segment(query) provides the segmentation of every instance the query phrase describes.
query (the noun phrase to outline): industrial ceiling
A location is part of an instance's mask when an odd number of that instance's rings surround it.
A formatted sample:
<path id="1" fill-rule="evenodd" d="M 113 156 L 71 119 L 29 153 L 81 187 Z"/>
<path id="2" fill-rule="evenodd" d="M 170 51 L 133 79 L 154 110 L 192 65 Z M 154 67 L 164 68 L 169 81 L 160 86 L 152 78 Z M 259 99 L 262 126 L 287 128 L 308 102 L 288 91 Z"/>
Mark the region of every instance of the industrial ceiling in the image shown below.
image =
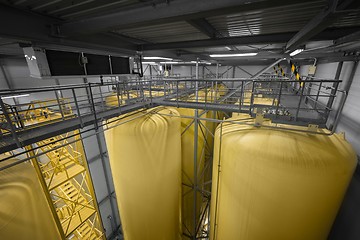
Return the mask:
<path id="1" fill-rule="evenodd" d="M 197 57 L 210 61 L 209 53 L 238 53 L 255 51 L 259 55 L 245 59 L 217 59 L 218 61 L 232 64 L 250 62 L 265 62 L 288 56 L 288 53 L 298 48 L 305 48 L 304 52 L 295 57 L 301 61 L 317 57 L 333 61 L 342 58 L 357 58 L 359 46 L 358 42 L 360 34 L 360 1 L 352 0 L 232 0 L 213 1 L 205 0 L 122 0 L 116 1 L 92 0 L 0 0 L 0 54 L 7 55 L 18 53 L 14 48 L 12 53 L 7 47 L 19 43 L 58 49 L 71 49 L 85 51 L 96 51 L 122 55 L 134 55 L 137 51 L 146 56 L 160 56 L 186 60 L 192 60 Z M 307 49 L 306 45 L 319 40 L 325 47 L 321 49 Z"/>

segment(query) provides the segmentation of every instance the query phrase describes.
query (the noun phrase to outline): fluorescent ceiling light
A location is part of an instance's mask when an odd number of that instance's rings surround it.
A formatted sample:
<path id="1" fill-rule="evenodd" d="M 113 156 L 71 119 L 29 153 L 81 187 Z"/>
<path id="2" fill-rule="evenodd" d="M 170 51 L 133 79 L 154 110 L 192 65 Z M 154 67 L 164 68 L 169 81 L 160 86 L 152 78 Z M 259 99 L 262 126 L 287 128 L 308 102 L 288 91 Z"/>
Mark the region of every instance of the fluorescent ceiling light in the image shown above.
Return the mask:
<path id="1" fill-rule="evenodd" d="M 202 64 L 211 65 L 211 63 L 209 62 L 204 61 L 200 61 L 197 63 Z M 189 62 L 195 64 L 198 62 L 194 61 Z"/>
<path id="2" fill-rule="evenodd" d="M 180 62 L 159 62 L 162 64 L 178 64 Z"/>
<path id="3" fill-rule="evenodd" d="M 303 51 L 305 50 L 303 49 L 298 49 L 290 53 L 290 56 L 294 56 L 302 52 Z"/>
<path id="4" fill-rule="evenodd" d="M 157 63 L 153 62 L 142 62 L 142 64 L 144 64 L 155 65 Z"/>
<path id="5" fill-rule="evenodd" d="M 251 56 L 255 56 L 259 53 L 238 53 L 236 54 L 211 54 L 210 57 L 215 58 L 230 57 L 242 57 Z"/>
<path id="6" fill-rule="evenodd" d="M 143 57 L 144 60 L 164 60 L 171 61 L 174 59 L 170 58 L 158 57 Z"/>
<path id="7" fill-rule="evenodd" d="M 7 99 L 14 98 L 27 97 L 30 95 L 28 94 L 23 94 L 21 95 L 6 96 L 0 98 L 2 99 Z"/>

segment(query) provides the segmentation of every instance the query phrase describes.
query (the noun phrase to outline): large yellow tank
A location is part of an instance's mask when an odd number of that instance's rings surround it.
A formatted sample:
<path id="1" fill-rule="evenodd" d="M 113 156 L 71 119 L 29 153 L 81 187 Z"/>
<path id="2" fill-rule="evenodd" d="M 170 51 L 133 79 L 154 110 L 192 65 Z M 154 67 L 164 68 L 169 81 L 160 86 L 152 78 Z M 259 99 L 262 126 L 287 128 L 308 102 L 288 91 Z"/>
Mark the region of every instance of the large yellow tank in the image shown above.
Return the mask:
<path id="1" fill-rule="evenodd" d="M 259 127 L 226 123 L 216 129 L 213 168 L 213 178 L 211 210 L 211 240 L 236 240 L 240 239 L 249 240 L 326 240 L 356 165 L 356 154 L 350 145 L 341 134 L 325 135 L 267 128 L 263 126 Z M 243 122 L 253 123 L 253 120 L 248 119 Z M 324 133 L 328 130 L 321 129 L 317 132 Z M 306 128 L 296 127 L 301 130 Z M 270 124 L 266 121 L 264 125 Z M 281 127 L 290 127 L 285 125 Z"/>
<path id="2" fill-rule="evenodd" d="M 111 106 L 118 106 L 120 102 L 121 106 L 122 105 L 126 104 L 126 101 L 129 99 L 133 99 L 138 97 L 136 91 L 130 91 L 129 94 L 124 94 L 122 95 L 118 98 L 116 93 L 114 93 L 110 95 L 105 98 L 106 104 L 106 105 Z"/>
<path id="3" fill-rule="evenodd" d="M 145 115 L 139 113 L 128 118 L 120 119 L 111 123 L 108 127 L 117 126 L 104 132 L 109 154 L 110 162 L 124 235 L 125 239 L 130 240 L 146 239 L 151 240 L 160 240 L 181 239 L 180 203 L 181 199 L 181 134 L 179 113 L 173 109 L 160 107 L 151 110 Z M 131 117 L 133 121 L 128 121 Z M 117 125 L 126 122 L 125 124 Z"/>
<path id="4" fill-rule="evenodd" d="M 7 240 L 25 240 L 29 239 L 44 240 L 53 240 L 62 239 L 59 233 L 49 206 L 33 166 L 27 162 L 25 163 L 21 163 L 10 168 L 0 171 L 0 239 Z M 16 161 L 14 160 L 7 160 L 6 164 Z M 4 166 L 5 163 L 0 163 L 0 166 Z"/>

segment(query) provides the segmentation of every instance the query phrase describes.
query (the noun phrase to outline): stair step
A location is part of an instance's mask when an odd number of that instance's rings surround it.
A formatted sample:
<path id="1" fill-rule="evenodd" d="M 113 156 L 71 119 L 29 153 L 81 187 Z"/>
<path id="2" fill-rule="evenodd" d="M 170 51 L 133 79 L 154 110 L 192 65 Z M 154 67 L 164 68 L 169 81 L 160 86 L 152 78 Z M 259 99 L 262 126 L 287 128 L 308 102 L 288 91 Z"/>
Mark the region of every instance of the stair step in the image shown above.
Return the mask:
<path id="1" fill-rule="evenodd" d="M 88 226 L 86 226 L 86 227 L 82 229 L 78 229 L 78 232 L 84 237 L 88 235 L 91 235 L 91 228 Z"/>
<path id="2" fill-rule="evenodd" d="M 90 217 L 95 213 L 95 210 L 87 208 L 82 208 L 78 213 L 74 215 L 70 223 L 70 225 L 68 229 L 68 232 L 64 234 L 67 236 L 80 226 L 83 222 L 83 221 L 88 219 Z M 63 228 L 66 229 L 70 219 L 67 220 L 62 222 Z"/>
<path id="3" fill-rule="evenodd" d="M 98 239 L 97 235 L 95 233 L 91 235 L 89 239 L 90 240 L 94 240 Z"/>
<path id="4" fill-rule="evenodd" d="M 86 170 L 83 166 L 76 164 L 73 165 L 73 166 L 67 169 L 67 175 L 65 171 L 64 171 L 57 174 L 52 181 L 49 187 L 49 190 L 51 190 L 61 185 L 69 180 L 73 178 L 77 175 L 85 171 Z M 49 183 L 50 179 L 47 179 L 47 185 L 49 185 Z"/>

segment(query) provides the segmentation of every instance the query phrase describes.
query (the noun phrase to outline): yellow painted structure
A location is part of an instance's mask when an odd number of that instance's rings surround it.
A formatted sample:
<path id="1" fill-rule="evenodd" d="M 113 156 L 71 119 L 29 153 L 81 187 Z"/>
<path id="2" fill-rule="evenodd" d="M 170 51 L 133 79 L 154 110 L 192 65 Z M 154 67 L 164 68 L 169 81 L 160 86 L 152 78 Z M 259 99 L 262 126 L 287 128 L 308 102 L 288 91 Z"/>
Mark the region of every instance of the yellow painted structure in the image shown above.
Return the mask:
<path id="1" fill-rule="evenodd" d="M 49 196 L 49 200 L 56 212 L 56 220 L 61 233 L 66 239 L 73 239 L 80 240 L 87 239 L 91 240 L 100 239 L 104 239 L 103 230 L 95 195 L 84 152 L 80 136 L 78 135 L 68 138 L 75 143 L 69 144 L 67 137 L 71 134 L 79 134 L 79 130 L 51 138 L 35 143 L 39 148 L 34 151 L 31 145 L 26 147 L 30 151 L 29 156 L 35 156 L 41 151 L 47 153 L 39 158 L 33 158 L 32 162 L 39 173 L 45 193 Z"/>
<path id="2" fill-rule="evenodd" d="M 59 233 L 51 211 L 41 186 L 34 168 L 29 162 L 25 162 L 1 171 L 0 176 L 0 238 L 4 240 L 25 240 L 29 239 L 44 240 L 58 240 L 62 239 L 60 233 Z M 6 164 L 15 162 L 15 158 L 14 159 L 6 160 Z M 0 162 L 0 166 L 4 166 L 5 162 Z M 0 158 L 8 157 L 3 154 Z"/>
<path id="3" fill-rule="evenodd" d="M 76 130 L 71 132 L 40 141 L 35 144 L 26 146 L 27 154 L 31 161 L 35 169 L 42 187 L 43 193 L 52 212 L 52 217 L 46 220 L 50 222 L 54 221 L 60 234 L 62 239 L 83 240 L 96 240 L 105 238 L 93 187 L 79 131 Z M 45 125 L 51 122 L 74 117 L 68 99 L 61 98 L 57 100 L 33 101 L 24 110 L 18 111 L 21 116 L 22 124 L 27 127 Z M 54 111 L 49 105 L 55 105 L 59 103 L 62 114 L 58 111 Z M 46 224 L 44 224 L 43 231 L 46 232 Z M 42 238 L 29 238 L 27 239 L 43 239 Z M 38 157 L 40 153 L 45 153 Z M 43 236 L 47 236 L 45 232 Z"/>
<path id="4" fill-rule="evenodd" d="M 9 116 L 12 121 L 20 123 L 28 129 L 32 127 L 32 125 L 36 125 L 36 127 L 48 124 L 51 120 L 51 122 L 60 121 L 64 118 L 64 119 L 68 119 L 74 117 L 69 100 L 65 98 L 59 98 L 59 101 L 51 99 L 44 100 L 40 101 L 35 100 L 24 106 L 24 110 L 17 109 L 17 115 L 13 113 L 12 114 L 11 105 L 7 104 Z M 5 117 L 2 113 L 0 116 L 0 123 L 7 123 Z M 0 131 L 3 134 L 9 134 L 11 131 L 1 128 Z M 54 111 L 54 110 L 58 104 L 58 111 Z M 63 118 L 59 111 L 62 110 Z"/>
<path id="5" fill-rule="evenodd" d="M 126 118 L 111 119 L 107 126 L 109 127 L 105 134 L 117 199 L 125 239 L 130 240 L 146 239 L 151 240 L 164 240 L 181 239 L 180 203 L 181 199 L 181 133 L 179 113 L 175 109 L 159 107 L 151 110 L 147 114 L 139 113 Z M 167 114 L 165 116 L 159 114 Z"/>
<path id="6" fill-rule="evenodd" d="M 326 240 L 356 165 L 356 154 L 350 145 L 341 134 L 327 135 L 266 128 L 267 125 L 271 125 L 270 121 L 266 120 L 261 127 L 226 123 L 219 125 L 216 131 L 214 152 L 211 212 L 211 240 L 236 240 L 240 239 L 253 240 L 265 239 L 270 240 Z M 244 120 L 233 118 L 229 120 L 239 120 L 245 123 L 254 123 L 253 118 Z M 327 133 L 324 129 L 314 130 L 320 133 Z M 303 127 L 295 127 L 299 130 L 308 130 Z M 286 125 L 277 125 L 286 128 L 291 127 Z"/>

